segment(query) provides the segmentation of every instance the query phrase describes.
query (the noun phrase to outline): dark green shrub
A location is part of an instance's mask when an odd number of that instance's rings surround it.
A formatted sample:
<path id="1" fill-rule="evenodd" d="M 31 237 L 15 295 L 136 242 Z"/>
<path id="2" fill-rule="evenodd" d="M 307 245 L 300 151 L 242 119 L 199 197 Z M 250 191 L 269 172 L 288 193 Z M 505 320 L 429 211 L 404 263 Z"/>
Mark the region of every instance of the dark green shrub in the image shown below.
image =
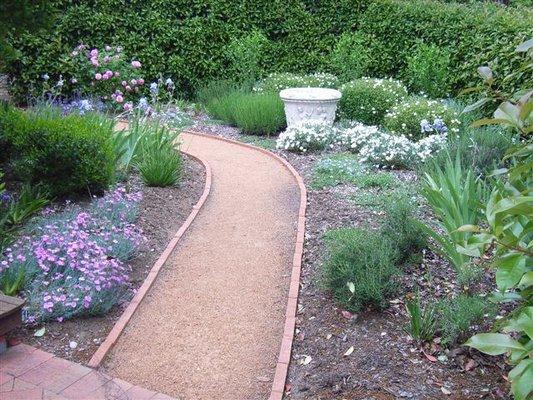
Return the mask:
<path id="1" fill-rule="evenodd" d="M 229 66 L 232 72 L 232 78 L 238 82 L 253 82 L 262 75 L 261 59 L 264 57 L 264 49 L 268 44 L 268 40 L 262 32 L 258 31 L 253 31 L 247 35 L 233 40 L 226 48 L 226 56 L 230 62 Z"/>
<path id="2" fill-rule="evenodd" d="M 41 184 L 50 191 L 51 195 L 60 196 L 78 192 L 98 193 L 106 189 L 113 180 L 115 168 L 115 156 L 112 140 L 113 122 L 97 115 L 74 115 L 62 116 L 58 111 L 51 108 L 23 111 L 14 109 L 0 115 L 0 124 L 4 129 L 7 140 L 14 150 L 14 170 L 16 175 L 30 184 Z"/>
<path id="3" fill-rule="evenodd" d="M 33 32 L 23 31 L 7 39 L 15 52 L 6 61 L 6 71 L 15 79 L 13 92 L 18 98 L 25 97 L 32 86 L 38 94 L 42 85 L 41 75 L 48 73 L 54 83 L 61 73 L 67 81 L 76 70 L 64 63 L 64 58 L 80 41 L 94 46 L 121 45 L 128 50 L 128 55 L 142 61 L 144 78 L 148 81 L 161 74 L 172 77 L 180 91 L 190 94 L 203 83 L 220 78 L 232 78 L 225 53 L 226 44 L 255 30 L 261 31 L 269 40 L 260 63 L 265 72 L 288 71 L 302 73 L 327 70 L 330 66 L 330 53 L 342 33 L 357 30 L 369 38 L 365 45 L 371 55 L 368 74 L 376 76 L 401 76 L 413 47 L 418 40 L 451 50 L 454 89 L 461 89 L 476 82 L 476 67 L 495 60 L 496 74 L 503 74 L 518 63 L 512 52 L 517 44 L 533 35 L 531 10 L 524 7 L 517 9 L 505 8 L 490 4 L 444 4 L 439 1 L 363 0 L 287 0 L 232 2 L 196 0 L 136 1 L 132 4 L 110 0 L 74 2 L 67 0 L 55 0 L 49 3 L 56 6 L 55 19 L 49 28 Z M 528 77 L 524 74 L 504 82 L 508 89 L 520 86 Z M 39 6 L 32 2 L 30 12 Z"/>
<path id="4" fill-rule="evenodd" d="M 464 294 L 462 294 L 455 298 L 441 301 L 437 305 L 439 316 L 437 322 L 438 328 L 441 333 L 442 344 L 453 344 L 459 339 L 464 339 L 469 331 L 473 324 L 480 322 L 485 314 L 494 314 L 495 309 L 494 305 L 488 302 L 487 300 L 480 297 L 474 297 Z"/>
<path id="5" fill-rule="evenodd" d="M 401 82 L 391 79 L 377 79 L 364 77 L 364 78 L 354 80 L 341 86 L 340 89 L 342 96 L 339 102 L 339 114 L 343 118 L 354 120 L 371 125 L 380 125 L 386 113 L 395 105 L 407 96 L 407 90 Z"/>
<path id="6" fill-rule="evenodd" d="M 345 33 L 340 37 L 331 54 L 331 63 L 335 72 L 344 83 L 365 76 L 366 71 L 370 60 L 370 55 L 367 50 L 366 43 L 369 37 L 359 32 L 354 33 Z"/>
<path id="7" fill-rule="evenodd" d="M 388 298 L 394 294 L 398 288 L 394 278 L 401 273 L 394 265 L 395 252 L 393 243 L 386 239 L 376 232 L 359 229 L 340 229 L 328 232 L 325 237 L 328 249 L 328 254 L 324 264 L 325 272 L 325 285 L 332 293 L 335 299 L 348 309 L 356 312 L 365 307 L 370 307 L 380 309 L 386 307 L 388 303 Z"/>
<path id="8" fill-rule="evenodd" d="M 434 45 L 428 45 L 422 42 L 416 46 L 412 55 L 408 56 L 405 74 L 405 78 L 411 91 L 418 92 L 422 92 L 428 95 L 432 98 L 442 98 L 447 97 L 450 93 L 452 78 L 451 76 L 452 72 L 450 68 L 451 57 L 450 52 L 446 49 L 442 49 Z"/>
<path id="9" fill-rule="evenodd" d="M 533 36 L 533 10 L 505 8 L 490 2 L 480 2 L 476 4 L 460 4 L 453 2 L 446 4 L 440 1 L 429 0 L 404 1 L 400 0 L 376 0 L 371 2 L 359 20 L 358 30 L 372 37 L 367 43 L 368 52 L 372 55 L 368 73 L 373 76 L 401 76 L 406 67 L 407 61 L 417 43 L 421 40 L 428 45 L 435 45 L 449 50 L 451 54 L 452 87 L 456 92 L 478 83 L 477 66 L 489 64 L 494 67 L 495 75 L 503 76 L 516 69 L 521 60 L 513 53 L 517 45 Z M 515 75 L 502 84 L 506 90 L 512 92 L 531 79 L 527 73 Z"/>
<path id="10" fill-rule="evenodd" d="M 423 230 L 413 217 L 413 205 L 406 197 L 396 196 L 388 204 L 385 208 L 385 217 L 382 223 L 381 234 L 386 238 L 393 243 L 397 254 L 397 259 L 399 263 L 403 263 L 414 255 L 418 254 L 421 250 L 427 246 L 427 236 Z"/>

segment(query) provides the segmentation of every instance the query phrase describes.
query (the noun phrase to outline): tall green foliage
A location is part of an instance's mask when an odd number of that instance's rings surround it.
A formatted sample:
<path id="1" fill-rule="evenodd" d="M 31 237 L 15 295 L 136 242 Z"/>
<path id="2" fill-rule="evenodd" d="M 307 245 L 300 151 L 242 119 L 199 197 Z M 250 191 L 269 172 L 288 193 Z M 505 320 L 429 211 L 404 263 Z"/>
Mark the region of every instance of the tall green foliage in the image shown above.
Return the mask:
<path id="1" fill-rule="evenodd" d="M 9 41 L 17 55 L 9 60 L 6 71 L 15 78 L 14 94 L 23 97 L 33 85 L 38 93 L 41 83 L 40 76 L 47 72 L 54 81 L 61 73 L 66 77 L 73 73 L 72 67 L 65 67 L 63 59 L 79 42 L 101 47 L 106 44 L 124 46 L 129 56 L 141 60 L 145 77 L 150 80 L 161 73 L 172 78 L 181 91 L 190 93 L 202 84 L 215 79 L 232 77 L 231 69 L 227 67 L 226 47 L 232 40 L 244 37 L 251 32 L 261 32 L 268 40 L 260 63 L 265 72 L 302 72 L 323 71 L 330 67 L 330 54 L 342 33 L 357 31 L 368 37 L 365 47 L 371 55 L 367 73 L 377 76 L 400 76 L 417 39 L 423 39 L 425 43 L 451 49 L 451 59 L 455 88 L 468 86 L 475 80 L 474 66 L 498 58 L 497 70 L 505 72 L 516 66 L 516 59 L 509 56 L 508 43 L 515 43 L 532 34 L 531 11 L 506 9 L 489 4 L 444 4 L 438 1 L 420 0 L 409 2 L 398 0 L 326 0 L 322 1 L 298 0 L 249 1 L 245 2 L 192 0 L 141 1 L 89 0 L 79 2 L 56 0 L 52 3 L 61 11 L 50 29 L 36 32 L 23 31 L 10 37 Z M 516 77 L 504 85 L 509 88 L 516 88 L 524 77 Z M 487 49 L 482 56 L 478 55 L 480 49 Z"/>
<path id="2" fill-rule="evenodd" d="M 533 288 L 533 173 L 533 145 L 530 140 L 533 129 L 533 90 L 527 90 L 507 98 L 499 91 L 494 91 L 495 75 L 489 67 L 483 67 L 478 70 L 484 79 L 487 97 L 483 98 L 470 108 L 473 109 L 491 101 L 502 101 L 491 118 L 479 120 L 473 125 L 500 124 L 521 135 L 522 142 L 510 149 L 503 159 L 509 167 L 498 170 L 495 174 L 500 176 L 486 204 L 484 212 L 485 218 L 481 226 L 465 225 L 458 229 L 462 232 L 474 233 L 463 252 L 469 254 L 482 254 L 495 251 L 493 265 L 496 270 L 496 283 L 498 290 L 493 297 L 497 300 L 515 303 L 516 309 L 504 324 L 501 333 L 484 333 L 473 336 L 466 344 L 488 354 L 494 355 L 507 354 L 510 362 L 515 367 L 508 373 L 515 400 L 528 400 L 533 392 Z M 530 71 L 533 59 L 533 39 L 519 45 L 515 50 L 518 56 L 522 55 L 523 65 L 517 72 Z"/>

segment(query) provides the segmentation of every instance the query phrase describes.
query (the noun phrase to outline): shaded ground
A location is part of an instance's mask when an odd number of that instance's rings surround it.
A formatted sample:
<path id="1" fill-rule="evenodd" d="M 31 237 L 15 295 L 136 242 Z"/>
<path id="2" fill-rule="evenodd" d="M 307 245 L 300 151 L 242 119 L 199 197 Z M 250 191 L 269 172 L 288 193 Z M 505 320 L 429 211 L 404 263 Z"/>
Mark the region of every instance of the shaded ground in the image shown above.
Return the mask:
<path id="1" fill-rule="evenodd" d="M 202 193 L 205 183 L 203 166 L 194 160 L 184 155 L 184 164 L 183 179 L 178 187 L 154 188 L 143 186 L 139 176 L 132 175 L 126 184 L 134 190 L 143 190 L 143 199 L 141 203 L 137 223 L 144 233 L 147 240 L 142 246 L 136 258 L 130 263 L 132 267 L 131 282 L 133 291 L 140 287 L 153 264 L 162 252 L 170 239 L 185 220 Z M 46 332 L 43 337 L 34 337 L 35 328 L 22 329 L 12 334 L 27 344 L 41 348 L 59 357 L 78 362 L 85 363 L 90 359 L 100 344 L 105 338 L 122 312 L 128 302 L 126 300 L 123 306 L 114 308 L 109 314 L 101 317 L 79 318 L 62 322 L 50 322 L 45 324 Z M 70 341 L 75 341 L 77 345 L 74 349 L 69 346 Z"/>
<path id="2" fill-rule="evenodd" d="M 349 226 L 377 226 L 383 211 L 378 207 L 357 204 L 353 198 L 361 190 L 351 185 L 343 185 L 317 190 L 310 189 L 314 166 L 322 155 L 318 154 L 299 155 L 282 151 L 275 151 L 293 165 L 303 177 L 308 189 L 308 200 L 306 236 L 295 340 L 286 388 L 286 397 L 296 399 L 342 399 L 365 400 L 406 399 L 507 399 L 509 387 L 503 377 L 508 372 L 501 358 L 485 356 L 476 351 L 457 345 L 446 351 L 436 342 L 422 347 L 414 342 L 404 330 L 408 320 L 403 303 L 404 296 L 418 286 L 422 289 L 421 295 L 424 301 L 445 297 L 459 290 L 452 266 L 428 249 L 419 262 L 410 266 L 398 284 L 400 288 L 397 298 L 392 299 L 390 308 L 382 312 L 364 312 L 359 315 L 351 315 L 343 312 L 319 283 L 325 249 L 322 237 L 327 230 Z M 242 139 L 238 130 L 227 126 L 220 127 L 199 122 L 196 129 L 238 140 Z M 399 180 L 414 188 L 416 175 L 407 171 L 394 171 Z M 490 292 L 492 277 L 487 272 L 480 285 Z M 422 205 L 417 212 L 425 219 L 432 218 Z M 352 345 L 355 350 L 348 356 L 343 355 Z"/>

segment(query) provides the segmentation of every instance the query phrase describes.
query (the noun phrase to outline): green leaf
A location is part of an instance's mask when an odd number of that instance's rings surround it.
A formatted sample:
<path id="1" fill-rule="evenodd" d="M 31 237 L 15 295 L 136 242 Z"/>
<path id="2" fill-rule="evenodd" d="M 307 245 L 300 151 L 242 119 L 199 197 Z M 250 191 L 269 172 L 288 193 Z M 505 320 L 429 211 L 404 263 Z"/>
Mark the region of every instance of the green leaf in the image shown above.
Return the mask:
<path id="1" fill-rule="evenodd" d="M 480 232 L 480 230 L 479 226 L 475 225 L 468 224 L 462 226 L 457 229 L 458 232 L 469 232 L 476 233 Z"/>
<path id="2" fill-rule="evenodd" d="M 480 108 L 487 103 L 491 101 L 490 99 L 486 98 L 482 98 L 474 103 L 467 106 L 463 109 L 462 113 L 467 113 L 475 110 Z"/>
<path id="3" fill-rule="evenodd" d="M 508 335 L 497 333 L 482 333 L 473 336 L 464 344 L 468 346 L 472 347 L 486 354 L 493 355 L 500 355 L 512 350 L 517 350 L 524 351 L 526 350 L 518 341 L 514 340 Z"/>
<path id="4" fill-rule="evenodd" d="M 497 268 L 496 275 L 496 280 L 498 288 L 503 289 L 508 289 L 513 287 L 519 283 L 523 275 L 527 272 L 525 261 L 525 257 L 519 253 L 511 253 L 497 259 L 495 264 Z"/>
<path id="5" fill-rule="evenodd" d="M 533 305 L 525 308 L 520 312 L 518 316 L 510 320 L 507 326 L 506 325 L 505 331 L 514 331 L 518 332 L 523 331 L 527 334 L 529 338 L 533 338 Z"/>
<path id="6" fill-rule="evenodd" d="M 522 278 L 517 286 L 519 289 L 523 290 L 525 289 L 533 286 L 533 271 L 529 271 L 522 276 Z"/>
<path id="7" fill-rule="evenodd" d="M 520 374 L 516 374 L 511 386 L 512 391 L 515 398 L 515 400 L 526 400 L 533 391 L 533 363 L 528 363 Z M 522 360 L 520 364 L 528 360 Z"/>
<path id="8" fill-rule="evenodd" d="M 503 124 L 507 124 L 510 122 L 506 119 L 486 118 L 472 122 L 471 127 L 477 127 L 487 125 Z"/>

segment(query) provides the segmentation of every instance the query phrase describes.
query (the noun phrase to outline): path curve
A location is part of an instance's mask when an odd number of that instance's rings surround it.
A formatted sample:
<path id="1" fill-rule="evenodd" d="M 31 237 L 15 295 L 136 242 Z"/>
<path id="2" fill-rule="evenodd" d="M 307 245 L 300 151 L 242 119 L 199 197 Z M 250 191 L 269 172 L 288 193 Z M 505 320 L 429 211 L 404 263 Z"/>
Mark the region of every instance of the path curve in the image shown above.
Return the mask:
<path id="1" fill-rule="evenodd" d="M 104 367 L 112 375 L 139 385 L 182 399 L 267 399 L 270 393 L 285 323 L 286 306 L 291 275 L 300 203 L 299 187 L 290 171 L 275 159 L 257 150 L 207 136 L 183 133 L 182 150 L 208 161 L 212 170 L 211 193 L 202 209 L 164 266 L 111 352 Z"/>

